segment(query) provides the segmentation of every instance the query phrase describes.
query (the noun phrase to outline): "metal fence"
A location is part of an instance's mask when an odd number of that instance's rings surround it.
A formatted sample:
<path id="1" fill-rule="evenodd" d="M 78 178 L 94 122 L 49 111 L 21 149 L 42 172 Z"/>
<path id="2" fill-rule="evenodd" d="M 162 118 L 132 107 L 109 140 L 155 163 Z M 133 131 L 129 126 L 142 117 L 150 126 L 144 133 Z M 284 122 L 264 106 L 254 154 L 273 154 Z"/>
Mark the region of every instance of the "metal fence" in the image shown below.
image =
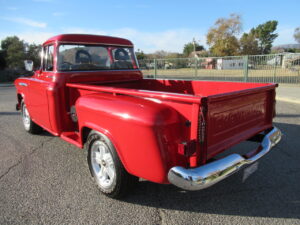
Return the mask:
<path id="1" fill-rule="evenodd" d="M 232 81 L 257 82 L 295 83 L 300 84 L 300 53 L 287 53 L 285 54 L 256 55 L 242 56 L 214 57 L 196 58 L 183 58 L 161 59 L 153 59 L 139 60 L 139 64 L 145 77 L 159 79 L 186 79 L 209 80 Z"/>

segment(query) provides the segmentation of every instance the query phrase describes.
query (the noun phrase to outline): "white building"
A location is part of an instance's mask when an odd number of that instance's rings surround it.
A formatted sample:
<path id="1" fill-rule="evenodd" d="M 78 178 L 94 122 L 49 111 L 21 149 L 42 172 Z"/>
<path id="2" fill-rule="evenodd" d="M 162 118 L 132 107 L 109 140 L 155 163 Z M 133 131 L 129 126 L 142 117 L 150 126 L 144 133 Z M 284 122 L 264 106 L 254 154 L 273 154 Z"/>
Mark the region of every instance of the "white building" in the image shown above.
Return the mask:
<path id="1" fill-rule="evenodd" d="M 242 59 L 217 59 L 217 69 L 220 70 L 239 70 L 244 68 L 244 60 Z"/>

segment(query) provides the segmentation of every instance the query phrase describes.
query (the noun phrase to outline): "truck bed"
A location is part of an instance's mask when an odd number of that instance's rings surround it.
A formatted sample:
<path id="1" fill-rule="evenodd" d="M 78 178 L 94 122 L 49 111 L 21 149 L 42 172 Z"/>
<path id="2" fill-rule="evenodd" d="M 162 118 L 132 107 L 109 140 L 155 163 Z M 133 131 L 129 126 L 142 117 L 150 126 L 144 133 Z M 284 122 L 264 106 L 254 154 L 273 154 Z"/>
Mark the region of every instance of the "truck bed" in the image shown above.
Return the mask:
<path id="1" fill-rule="evenodd" d="M 190 128 L 183 127 L 183 132 L 188 140 L 195 140 L 199 145 L 196 159 L 197 163 L 204 164 L 209 159 L 229 148 L 267 129 L 272 127 L 272 119 L 274 115 L 275 89 L 277 85 L 275 84 L 228 82 L 196 81 L 170 80 L 151 80 L 144 79 L 115 83 L 69 83 L 66 85 L 77 90 L 77 96 L 73 99 L 77 99 L 78 95 L 84 95 L 91 91 L 133 96 L 151 100 L 156 99 L 159 104 L 166 104 L 176 110 L 182 117 L 183 122 L 188 120 L 191 124 Z"/>

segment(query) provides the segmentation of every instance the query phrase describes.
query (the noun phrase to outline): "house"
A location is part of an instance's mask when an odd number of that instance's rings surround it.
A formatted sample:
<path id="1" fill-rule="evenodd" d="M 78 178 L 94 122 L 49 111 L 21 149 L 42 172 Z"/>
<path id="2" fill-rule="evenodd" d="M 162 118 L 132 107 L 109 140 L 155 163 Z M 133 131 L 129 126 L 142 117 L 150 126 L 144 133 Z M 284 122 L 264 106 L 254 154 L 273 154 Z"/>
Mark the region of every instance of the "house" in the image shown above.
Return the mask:
<path id="1" fill-rule="evenodd" d="M 237 69 L 235 70 L 240 70 L 244 68 L 244 60 L 242 59 L 227 59 L 219 58 L 221 59 L 217 59 L 217 69 L 220 70 L 232 70 Z"/>
<path id="2" fill-rule="evenodd" d="M 205 61 L 201 62 L 200 65 L 201 63 L 201 68 L 208 69 L 215 69 L 216 67 L 216 60 L 213 58 L 205 58 Z"/>
<path id="3" fill-rule="evenodd" d="M 300 66 L 300 54 L 295 53 L 291 53 L 289 54 L 285 54 L 283 58 L 282 67 L 283 68 L 288 68 L 296 66 Z"/>

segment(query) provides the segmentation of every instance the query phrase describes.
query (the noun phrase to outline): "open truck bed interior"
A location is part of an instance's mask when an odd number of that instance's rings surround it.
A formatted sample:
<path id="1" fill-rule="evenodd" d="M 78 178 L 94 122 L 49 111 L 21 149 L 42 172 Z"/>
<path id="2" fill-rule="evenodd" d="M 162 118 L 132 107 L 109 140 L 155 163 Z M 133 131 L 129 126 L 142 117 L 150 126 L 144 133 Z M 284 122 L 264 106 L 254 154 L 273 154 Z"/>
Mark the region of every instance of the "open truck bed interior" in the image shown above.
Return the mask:
<path id="1" fill-rule="evenodd" d="M 245 91 L 250 89 L 274 87 L 275 84 L 271 83 L 256 83 L 234 82 L 227 82 L 205 81 L 181 80 L 163 80 L 141 79 L 138 80 L 133 80 L 114 82 L 116 81 L 108 82 L 98 82 L 86 83 L 87 85 L 123 88 L 130 89 L 136 89 L 140 91 L 146 90 L 144 91 L 166 92 L 173 93 L 190 95 L 194 95 L 206 97 L 214 95 L 230 93 L 232 92 Z"/>

